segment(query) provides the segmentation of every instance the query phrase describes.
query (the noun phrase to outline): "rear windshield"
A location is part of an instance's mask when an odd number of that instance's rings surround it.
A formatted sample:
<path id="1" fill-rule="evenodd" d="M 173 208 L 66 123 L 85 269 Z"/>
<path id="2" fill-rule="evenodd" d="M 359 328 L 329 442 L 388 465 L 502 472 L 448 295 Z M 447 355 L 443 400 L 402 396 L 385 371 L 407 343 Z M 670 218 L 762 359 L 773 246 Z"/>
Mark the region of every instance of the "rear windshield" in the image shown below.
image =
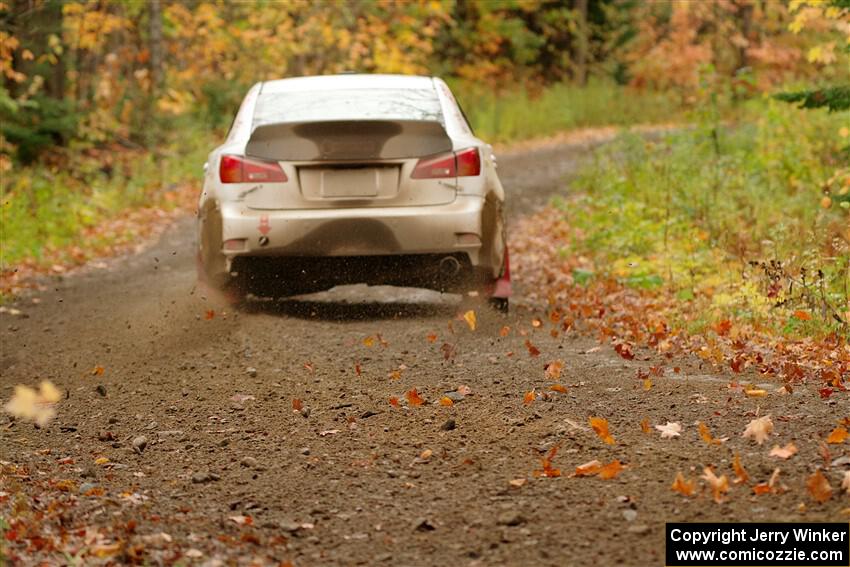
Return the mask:
<path id="1" fill-rule="evenodd" d="M 336 121 L 347 120 L 402 120 L 435 121 L 444 123 L 439 100 L 434 89 L 348 89 L 336 90 L 293 92 L 261 93 L 258 98 L 252 126 L 289 122 Z"/>

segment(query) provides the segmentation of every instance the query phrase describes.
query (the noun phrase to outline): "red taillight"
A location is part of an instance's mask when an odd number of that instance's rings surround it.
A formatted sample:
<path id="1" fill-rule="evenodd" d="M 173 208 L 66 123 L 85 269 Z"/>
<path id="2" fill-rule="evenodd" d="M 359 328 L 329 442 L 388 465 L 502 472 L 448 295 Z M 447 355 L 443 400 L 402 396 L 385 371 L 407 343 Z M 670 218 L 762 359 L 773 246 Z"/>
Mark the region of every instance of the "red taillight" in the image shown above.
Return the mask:
<path id="1" fill-rule="evenodd" d="M 287 182 L 287 177 L 277 162 L 252 159 L 234 155 L 223 155 L 220 162 L 220 178 L 222 183 L 281 182 Z"/>
<path id="2" fill-rule="evenodd" d="M 479 152 L 477 148 L 470 148 L 456 153 L 444 154 L 420 159 L 417 163 L 411 176 L 415 179 L 427 179 L 472 176 L 480 175 L 481 167 Z"/>
<path id="3" fill-rule="evenodd" d="M 458 177 L 471 176 L 476 176 L 480 174 L 481 168 L 481 163 L 479 153 L 477 148 L 469 148 L 469 149 L 456 153 L 457 163 L 457 173 Z"/>

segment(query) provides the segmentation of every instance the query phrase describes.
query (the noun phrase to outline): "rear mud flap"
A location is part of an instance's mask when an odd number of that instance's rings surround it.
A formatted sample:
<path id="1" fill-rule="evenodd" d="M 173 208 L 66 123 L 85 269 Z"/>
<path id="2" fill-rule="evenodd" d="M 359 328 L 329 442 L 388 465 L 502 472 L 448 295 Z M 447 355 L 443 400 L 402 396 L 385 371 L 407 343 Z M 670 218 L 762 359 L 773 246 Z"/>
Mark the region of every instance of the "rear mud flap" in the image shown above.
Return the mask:
<path id="1" fill-rule="evenodd" d="M 502 298 L 506 299 L 512 296 L 512 288 L 510 272 L 509 253 L 507 247 L 505 248 L 504 265 L 504 269 L 501 276 L 497 279 L 489 284 L 485 290 L 488 297 L 493 298 Z"/>

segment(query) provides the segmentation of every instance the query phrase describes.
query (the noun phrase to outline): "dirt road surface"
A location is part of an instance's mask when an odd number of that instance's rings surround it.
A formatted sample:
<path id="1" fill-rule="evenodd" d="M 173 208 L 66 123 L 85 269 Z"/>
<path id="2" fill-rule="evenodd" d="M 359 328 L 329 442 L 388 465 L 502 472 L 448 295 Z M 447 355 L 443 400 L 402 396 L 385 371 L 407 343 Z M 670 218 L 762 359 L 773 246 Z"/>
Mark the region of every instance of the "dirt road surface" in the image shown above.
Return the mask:
<path id="1" fill-rule="evenodd" d="M 663 361 L 646 352 L 629 361 L 578 333 L 551 337 L 544 307 L 526 300 L 520 270 L 510 315 L 502 316 L 473 305 L 479 322 L 473 332 L 459 316 L 470 302 L 425 291 L 354 287 L 277 303 L 255 303 L 237 313 L 194 290 L 193 219 L 185 218 L 143 252 L 67 278 L 50 280 L 50 290 L 14 305 L 23 315 L 0 314 L 0 396 L 10 399 L 14 385 L 50 380 L 64 392 L 57 418 L 45 428 L 0 416 L 0 505 L 6 557 L 14 564 L 84 564 L 146 562 L 150 564 L 437 565 L 663 565 L 665 521 L 845 521 L 850 499 L 839 489 L 850 444 L 822 445 L 825 438 L 849 409 L 818 397 L 817 385 L 802 385 L 786 396 L 773 393 L 780 384 L 765 382 L 768 397 L 750 398 L 728 387 L 732 377 L 690 360 Z M 553 193 L 569 191 L 567 176 L 593 152 L 588 143 L 561 143 L 499 157 L 513 221 L 544 205 Z M 595 459 L 627 465 L 615 479 L 572 477 L 575 467 Z M 720 504 L 698 478 L 709 464 L 730 480 L 730 491 Z M 806 477 L 830 463 L 823 471 L 835 493 L 821 505 L 808 496 Z M 751 419 L 769 414 L 776 429 L 763 446 L 741 436 Z M 543 365 L 562 359 L 564 394 L 549 390 Z M 754 496 L 752 486 L 767 480 L 778 466 L 786 492 Z M 587 424 L 590 416 L 606 417 L 616 444 L 605 444 Z M 666 370 L 646 392 L 636 373 L 662 361 Z M 669 488 L 678 470 L 697 484 L 690 498 Z M 800 453 L 785 461 L 768 455 L 771 446 L 794 442 Z M 729 437 L 724 444 L 707 444 L 699 437 L 696 421 L 705 422 L 715 437 Z M 559 446 L 550 465 L 561 477 L 535 476 L 546 453 Z M 684 428 L 679 437 L 662 438 L 654 425 L 678 421 Z M 735 485 L 732 461 L 737 452 L 750 481 Z M 404 393 L 414 388 L 426 403 L 411 407 Z M 548 395 L 525 406 L 524 394 L 534 389 Z M 449 407 L 436 403 L 448 391 L 456 401 Z M 758 375 L 747 375 L 742 382 L 765 383 Z M 531 357 L 526 339 L 541 351 Z"/>

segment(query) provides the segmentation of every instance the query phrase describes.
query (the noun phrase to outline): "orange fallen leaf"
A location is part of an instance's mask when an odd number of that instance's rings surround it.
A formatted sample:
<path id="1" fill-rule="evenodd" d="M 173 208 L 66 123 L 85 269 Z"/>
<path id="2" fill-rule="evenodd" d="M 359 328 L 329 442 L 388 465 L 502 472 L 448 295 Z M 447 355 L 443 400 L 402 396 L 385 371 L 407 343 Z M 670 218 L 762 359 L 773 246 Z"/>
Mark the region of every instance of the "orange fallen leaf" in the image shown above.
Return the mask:
<path id="1" fill-rule="evenodd" d="M 389 403 L 394 407 L 399 407 L 399 401 L 397 397 L 393 396 L 388 399 Z"/>
<path id="2" fill-rule="evenodd" d="M 499 332 L 500 337 L 506 337 L 510 332 L 511 328 L 508 326 L 502 326 Z"/>
<path id="3" fill-rule="evenodd" d="M 210 310 L 206 310 L 204 318 L 206 319 L 204 320 L 212 320 L 215 316 L 215 311 L 211 309 Z"/>
<path id="4" fill-rule="evenodd" d="M 830 499 L 832 496 L 833 491 L 828 480 L 819 469 L 806 479 L 806 485 L 809 493 L 816 502 L 823 503 Z"/>
<path id="5" fill-rule="evenodd" d="M 469 327 L 471 331 L 475 331 L 477 323 L 476 313 L 472 310 L 470 310 L 464 313 L 463 317 Z"/>
<path id="6" fill-rule="evenodd" d="M 96 376 L 102 375 L 104 372 L 104 367 L 100 366 L 101 365 L 97 365 L 91 370 L 91 375 Z"/>
<path id="7" fill-rule="evenodd" d="M 370 348 L 374 346 L 374 338 L 371 336 L 366 336 L 362 341 L 364 345 L 368 348 Z"/>
<path id="8" fill-rule="evenodd" d="M 746 396 L 751 397 L 766 397 L 768 393 L 765 389 L 745 389 L 744 392 Z"/>
<path id="9" fill-rule="evenodd" d="M 724 475 L 717 477 L 711 467 L 705 467 L 702 477 L 708 484 L 711 489 L 712 489 L 715 502 L 719 503 L 723 502 L 723 495 L 728 492 L 729 488 L 728 478 Z"/>
<path id="10" fill-rule="evenodd" d="M 426 449 L 420 454 L 419 459 L 422 461 L 428 461 L 431 457 L 433 455 L 433 451 L 430 449 Z"/>
<path id="11" fill-rule="evenodd" d="M 355 363 L 355 372 L 358 377 L 360 377 L 362 374 L 362 369 L 361 365 L 359 361 L 358 361 L 356 362 Z"/>
<path id="12" fill-rule="evenodd" d="M 598 474 L 599 478 L 606 479 L 612 479 L 616 477 L 625 467 L 619 460 L 615 460 L 605 465 L 599 470 Z"/>
<path id="13" fill-rule="evenodd" d="M 426 337 L 429 343 L 433 343 L 437 341 L 438 337 L 439 336 L 435 333 L 431 332 Z"/>
<path id="14" fill-rule="evenodd" d="M 552 467 L 552 462 L 560 447 L 560 445 L 554 445 L 549 451 L 546 456 L 541 459 L 542 466 L 542 470 L 537 470 L 533 471 L 533 475 L 537 477 L 544 476 L 542 477 L 555 478 L 561 476 L 561 470 Z"/>
<path id="15" fill-rule="evenodd" d="M 671 486 L 671 489 L 685 496 L 693 496 L 696 487 L 696 484 L 694 480 L 687 481 L 681 471 L 679 471 L 676 476 Z"/>
<path id="16" fill-rule="evenodd" d="M 303 402 L 299 399 L 296 398 L 292 400 L 292 407 L 294 411 L 301 411 L 303 408 Z"/>
<path id="17" fill-rule="evenodd" d="M 640 423 L 641 428 L 643 433 L 646 434 L 650 434 L 651 432 L 650 423 L 648 418 L 644 418 Z"/>
<path id="18" fill-rule="evenodd" d="M 232 521 L 238 525 L 252 525 L 253 521 L 252 517 L 245 515 L 237 515 L 235 516 L 230 516 L 228 519 Z"/>
<path id="19" fill-rule="evenodd" d="M 423 405 L 425 401 L 417 392 L 416 387 L 404 393 L 409 405 L 417 407 Z"/>
<path id="20" fill-rule="evenodd" d="M 765 482 L 763 482 L 753 486 L 753 490 L 754 494 L 759 495 L 768 494 L 772 492 L 771 487 Z"/>
<path id="21" fill-rule="evenodd" d="M 534 389 L 530 391 L 526 392 L 523 398 L 523 405 L 529 406 L 527 405 L 529 405 L 535 401 L 536 393 Z"/>
<path id="22" fill-rule="evenodd" d="M 448 396 L 444 396 L 439 399 L 439 404 L 442 406 L 449 407 L 453 406 L 454 403 L 451 398 L 447 397 Z"/>
<path id="23" fill-rule="evenodd" d="M 559 380 L 565 363 L 561 360 L 556 360 L 550 362 L 546 364 L 544 369 L 546 378 L 552 380 Z"/>
<path id="24" fill-rule="evenodd" d="M 767 439 L 769 435 L 774 429 L 772 421 L 769 415 L 750 421 L 742 435 L 744 437 L 753 438 L 760 446 Z"/>
<path id="25" fill-rule="evenodd" d="M 527 339 L 526 338 L 525 345 L 526 347 L 530 356 L 535 357 L 540 355 L 540 350 Z"/>
<path id="26" fill-rule="evenodd" d="M 783 447 L 777 446 L 776 444 L 770 452 L 768 456 L 784 459 L 788 459 L 799 451 L 793 442 L 790 442 Z"/>
<path id="27" fill-rule="evenodd" d="M 830 444 L 840 444 L 844 442 L 850 435 L 845 427 L 839 426 L 834 429 L 827 438 L 826 442 Z"/>
<path id="28" fill-rule="evenodd" d="M 607 419 L 596 417 L 589 417 L 589 423 L 598 436 L 607 444 L 611 445 L 616 444 L 616 442 L 610 433 Z"/>
<path id="29" fill-rule="evenodd" d="M 797 310 L 793 313 L 793 317 L 797 319 L 802 321 L 806 321 L 811 320 L 812 317 L 810 313 L 801 310 Z"/>
<path id="30" fill-rule="evenodd" d="M 600 471 L 602 467 L 602 463 L 598 460 L 593 460 L 585 463 L 576 467 L 575 471 L 573 476 L 578 477 L 592 476 L 596 474 Z"/>
<path id="31" fill-rule="evenodd" d="M 734 483 L 737 484 L 746 483 L 749 479 L 749 475 L 743 467 L 740 461 L 739 453 L 735 453 L 732 465 L 736 476 Z"/>
<path id="32" fill-rule="evenodd" d="M 708 444 L 720 445 L 728 439 L 725 438 L 721 439 L 713 437 L 707 425 L 702 422 L 698 422 L 699 435 L 703 440 L 705 442 Z"/>
<path id="33" fill-rule="evenodd" d="M 561 393 L 567 393 L 567 390 L 568 391 L 566 387 L 560 384 L 557 384 L 550 386 L 549 390 Z"/>
<path id="34" fill-rule="evenodd" d="M 401 378 L 401 371 L 399 370 L 392 370 L 388 375 L 389 378 L 393 380 L 397 380 Z"/>

